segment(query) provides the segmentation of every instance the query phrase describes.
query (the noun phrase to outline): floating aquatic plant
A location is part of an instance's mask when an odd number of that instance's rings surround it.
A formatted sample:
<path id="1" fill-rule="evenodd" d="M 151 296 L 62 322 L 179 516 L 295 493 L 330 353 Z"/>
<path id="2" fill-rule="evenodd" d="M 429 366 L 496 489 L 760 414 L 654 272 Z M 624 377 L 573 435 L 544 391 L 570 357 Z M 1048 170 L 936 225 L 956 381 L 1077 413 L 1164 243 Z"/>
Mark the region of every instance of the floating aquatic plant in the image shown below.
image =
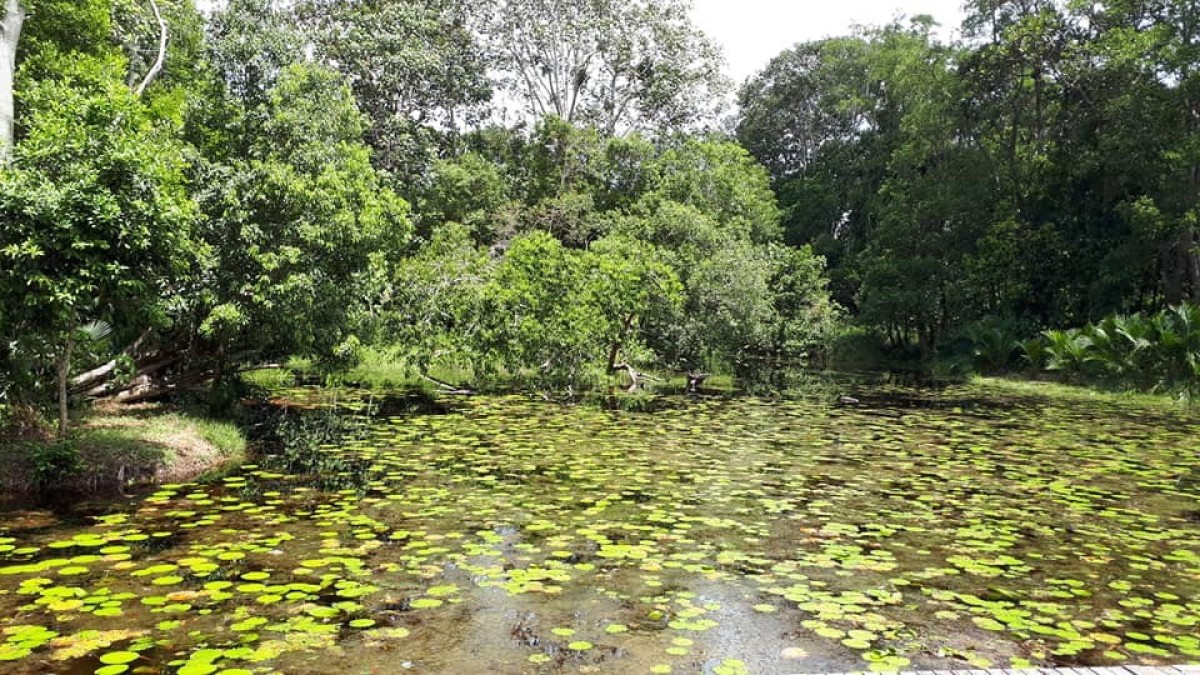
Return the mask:
<path id="1" fill-rule="evenodd" d="M 692 399 L 646 414 L 553 406 L 510 397 L 471 399 L 438 414 L 375 419 L 343 439 L 314 446 L 312 459 L 267 458 L 217 482 L 166 486 L 86 525 L 0 532 L 0 651 L 5 673 L 38 673 L 93 656 L 107 674 L 158 669 L 196 674 L 271 669 L 285 672 L 309 659 L 335 658 L 347 668 L 400 657 L 420 668 L 466 658 L 465 651 L 429 649 L 427 636 L 463 630 L 488 631 L 498 660 L 536 670 L 586 662 L 617 670 L 635 661 L 654 672 L 692 672 L 703 662 L 714 674 L 801 668 L 809 657 L 847 671 L 1188 662 L 1200 658 L 1200 550 L 1198 420 L 1185 414 L 997 397 L 975 389 L 881 390 L 861 407 L 829 408 L 814 402 Z M 732 658 L 719 650 L 728 630 L 769 636 Z"/>

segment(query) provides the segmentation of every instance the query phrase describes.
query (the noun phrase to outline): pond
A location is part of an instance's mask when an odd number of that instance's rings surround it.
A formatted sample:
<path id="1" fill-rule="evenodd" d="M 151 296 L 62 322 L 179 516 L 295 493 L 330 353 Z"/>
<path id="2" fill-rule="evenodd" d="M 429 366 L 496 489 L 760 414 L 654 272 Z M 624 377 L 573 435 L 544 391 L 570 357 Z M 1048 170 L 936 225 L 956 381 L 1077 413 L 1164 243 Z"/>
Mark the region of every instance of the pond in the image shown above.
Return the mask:
<path id="1" fill-rule="evenodd" d="M 622 412 L 507 397 L 449 400 L 437 411 L 375 416 L 347 438 L 315 450 L 322 475 L 306 475 L 298 458 L 270 457 L 208 484 L 164 485 L 155 492 L 53 517 L 30 510 L 5 513 L 0 532 L 0 667 L 6 673 L 392 673 L 404 671 L 462 673 L 763 673 L 1200 662 L 1200 418 L 1106 403 L 1007 396 L 974 386 L 933 391 L 887 387 L 863 391 L 858 404 L 842 407 L 819 401 L 724 397 L 663 397 L 653 412 Z M 291 400 L 321 394 L 291 391 Z"/>

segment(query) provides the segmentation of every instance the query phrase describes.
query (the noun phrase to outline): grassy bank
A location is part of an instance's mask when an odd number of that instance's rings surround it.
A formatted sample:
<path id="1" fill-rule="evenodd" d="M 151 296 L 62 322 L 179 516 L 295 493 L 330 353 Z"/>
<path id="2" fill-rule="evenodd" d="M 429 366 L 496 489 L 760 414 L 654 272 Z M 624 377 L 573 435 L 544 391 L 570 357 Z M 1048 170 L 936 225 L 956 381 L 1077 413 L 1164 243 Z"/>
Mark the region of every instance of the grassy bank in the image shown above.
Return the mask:
<path id="1" fill-rule="evenodd" d="M 246 447 L 245 439 L 234 423 L 209 419 L 193 413 L 169 409 L 158 405 L 95 408 L 77 422 L 67 441 L 33 437 L 0 441 L 0 485 L 6 492 L 25 493 L 36 491 L 111 492 L 136 484 L 152 484 L 185 481 L 243 460 Z"/>
<path id="2" fill-rule="evenodd" d="M 1034 380 L 1016 377 L 974 376 L 968 382 L 989 392 L 1020 396 L 1034 396 L 1051 398 L 1064 401 L 1099 402 L 1143 408 L 1176 411 L 1193 407 L 1193 402 L 1179 395 L 1098 389 L 1093 387 L 1045 380 Z"/>

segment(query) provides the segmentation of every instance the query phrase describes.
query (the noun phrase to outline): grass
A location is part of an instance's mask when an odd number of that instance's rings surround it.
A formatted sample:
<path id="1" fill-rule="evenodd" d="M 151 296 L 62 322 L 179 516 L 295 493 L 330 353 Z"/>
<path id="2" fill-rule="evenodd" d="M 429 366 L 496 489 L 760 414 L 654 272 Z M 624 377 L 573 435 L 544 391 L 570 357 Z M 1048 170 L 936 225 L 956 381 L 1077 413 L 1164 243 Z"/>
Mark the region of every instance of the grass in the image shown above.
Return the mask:
<path id="1" fill-rule="evenodd" d="M 1148 393 L 1132 391 L 1120 391 L 1096 389 L 1092 387 L 1045 380 L 1034 380 L 1015 377 L 975 376 L 968 381 L 973 385 L 983 388 L 988 391 L 1021 396 L 1040 396 L 1063 400 L 1077 400 L 1083 402 L 1100 402 L 1164 410 L 1177 410 L 1191 406 L 1191 402 L 1177 395 Z"/>
<path id="2" fill-rule="evenodd" d="M 110 491 L 131 484 L 150 484 L 191 480 L 210 472 L 242 462 L 245 458 L 246 440 L 236 425 L 231 422 L 210 419 L 190 412 L 166 409 L 156 404 L 130 407 L 95 408 L 78 420 L 65 443 L 43 439 L 29 438 L 0 444 L 0 485 L 10 491 L 27 492 L 35 489 L 94 492 Z"/>
<path id="3" fill-rule="evenodd" d="M 269 390 L 286 388 L 294 385 L 296 380 L 296 372 L 289 367 L 285 368 L 261 369 L 243 372 L 240 376 L 243 381 L 253 386 Z"/>

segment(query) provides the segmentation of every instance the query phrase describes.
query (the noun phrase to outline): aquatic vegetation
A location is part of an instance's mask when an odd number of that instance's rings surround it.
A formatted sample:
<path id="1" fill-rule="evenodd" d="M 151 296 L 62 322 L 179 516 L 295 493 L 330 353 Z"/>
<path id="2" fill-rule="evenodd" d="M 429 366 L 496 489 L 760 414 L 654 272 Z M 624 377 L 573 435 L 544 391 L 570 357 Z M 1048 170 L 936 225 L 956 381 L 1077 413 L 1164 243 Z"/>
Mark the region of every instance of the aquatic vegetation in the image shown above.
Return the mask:
<path id="1" fill-rule="evenodd" d="M 400 658 L 423 670 L 462 672 L 482 656 L 495 671 L 699 672 L 830 671 L 1188 662 L 1200 658 L 1200 419 L 1186 413 L 998 395 L 974 387 L 938 391 L 880 389 L 841 409 L 814 400 L 680 399 L 649 414 L 547 404 L 514 397 L 464 399 L 434 413 L 413 412 L 358 421 L 355 433 L 273 450 L 239 472 L 205 484 L 168 484 L 81 523 L 25 528 L 14 518 L 0 526 L 0 658 L 6 673 L 39 673 L 65 664 L 92 672 L 311 672 L 329 657 L 346 669 L 363 670 Z M 319 391 L 295 390 L 288 399 L 321 401 Z"/>

